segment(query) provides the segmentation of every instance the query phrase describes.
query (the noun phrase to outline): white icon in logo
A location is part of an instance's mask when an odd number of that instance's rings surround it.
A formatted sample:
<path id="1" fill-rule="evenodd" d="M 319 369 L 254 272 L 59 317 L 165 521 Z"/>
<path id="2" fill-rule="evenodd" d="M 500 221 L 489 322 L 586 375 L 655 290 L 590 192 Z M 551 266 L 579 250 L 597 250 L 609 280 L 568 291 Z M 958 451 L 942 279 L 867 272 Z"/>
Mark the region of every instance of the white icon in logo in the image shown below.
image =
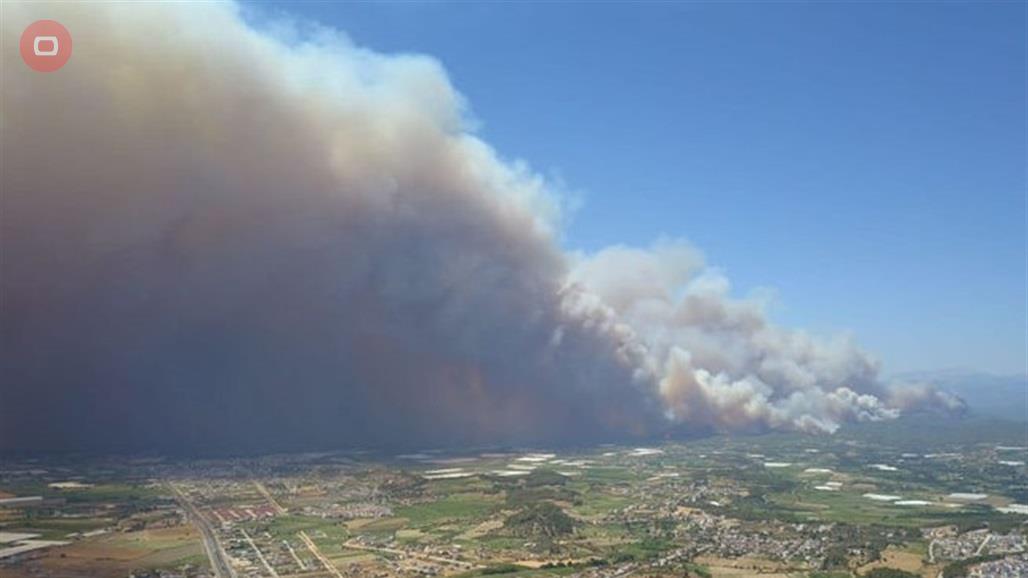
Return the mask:
<path id="1" fill-rule="evenodd" d="M 34 38 L 33 49 L 35 56 L 58 56 L 59 48 L 58 38 L 55 36 L 37 36 Z M 44 43 L 50 43 L 50 50 L 41 50 L 40 45 Z"/>

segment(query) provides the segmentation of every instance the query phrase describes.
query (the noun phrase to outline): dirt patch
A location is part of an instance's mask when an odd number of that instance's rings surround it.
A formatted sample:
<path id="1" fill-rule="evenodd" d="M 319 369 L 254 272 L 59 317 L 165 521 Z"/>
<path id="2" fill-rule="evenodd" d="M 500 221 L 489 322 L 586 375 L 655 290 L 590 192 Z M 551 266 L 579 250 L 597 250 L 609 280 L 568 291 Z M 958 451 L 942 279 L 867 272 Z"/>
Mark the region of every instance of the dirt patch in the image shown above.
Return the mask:
<path id="1" fill-rule="evenodd" d="M 750 570 L 742 568 L 714 566 L 707 566 L 707 568 L 713 578 L 739 578 L 757 576 L 764 578 L 791 578 L 793 574 L 778 572 L 767 572 L 759 570 Z"/>
<path id="2" fill-rule="evenodd" d="M 490 519 L 482 522 L 457 537 L 461 539 L 471 540 L 485 536 L 490 533 L 503 527 L 504 520 L 500 519 Z"/>
<path id="3" fill-rule="evenodd" d="M 396 531 L 405 527 L 408 521 L 407 518 L 397 517 L 385 518 L 363 519 L 352 520 L 346 524 L 347 528 L 352 531 L 360 531 L 373 532 L 377 531 L 382 532 Z"/>
<path id="4" fill-rule="evenodd" d="M 695 559 L 696 563 L 707 567 L 710 571 L 713 578 L 738 578 L 746 576 L 760 576 L 764 578 L 788 578 L 797 570 L 782 563 L 760 558 L 747 557 L 733 558 L 724 558 L 708 556 L 702 556 Z"/>
<path id="5" fill-rule="evenodd" d="M 64 578 L 98 578 L 110 576 L 123 577 L 135 569 L 159 567 L 176 564 L 180 560 L 195 556 L 200 556 L 204 553 L 199 534 L 191 526 L 179 526 L 169 528 L 110 534 L 43 551 L 16 568 L 4 568 L 4 578 L 23 578 L 43 576 L 60 576 Z"/>
<path id="6" fill-rule="evenodd" d="M 891 546 L 882 552 L 882 559 L 865 565 L 859 568 L 859 573 L 864 574 L 875 568 L 892 568 L 914 573 L 926 578 L 935 578 L 940 571 L 941 565 L 929 566 L 925 564 L 922 555 L 916 553 L 895 548 Z"/>

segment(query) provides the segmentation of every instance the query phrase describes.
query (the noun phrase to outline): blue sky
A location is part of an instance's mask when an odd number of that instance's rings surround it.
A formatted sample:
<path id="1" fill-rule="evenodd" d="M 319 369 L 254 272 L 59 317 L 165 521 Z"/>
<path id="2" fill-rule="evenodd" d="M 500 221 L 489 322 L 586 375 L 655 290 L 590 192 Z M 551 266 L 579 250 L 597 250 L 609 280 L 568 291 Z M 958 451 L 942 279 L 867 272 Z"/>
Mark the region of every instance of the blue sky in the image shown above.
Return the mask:
<path id="1" fill-rule="evenodd" d="M 522 158 L 544 174 L 557 175 L 585 200 L 566 230 L 565 246 L 588 251 L 616 243 L 646 245 L 660 236 L 687 238 L 705 252 L 710 263 L 726 271 L 739 293 L 768 286 L 779 295 L 772 316 L 781 323 L 821 334 L 848 331 L 884 362 L 887 372 L 959 367 L 1003 373 L 1026 372 L 1026 5 L 1019 3 L 652 3 L 646 4 L 520 3 L 482 4 L 289 2 L 272 7 L 343 30 L 359 44 L 379 51 L 428 53 L 443 64 L 481 122 L 480 134 L 508 158 Z"/>

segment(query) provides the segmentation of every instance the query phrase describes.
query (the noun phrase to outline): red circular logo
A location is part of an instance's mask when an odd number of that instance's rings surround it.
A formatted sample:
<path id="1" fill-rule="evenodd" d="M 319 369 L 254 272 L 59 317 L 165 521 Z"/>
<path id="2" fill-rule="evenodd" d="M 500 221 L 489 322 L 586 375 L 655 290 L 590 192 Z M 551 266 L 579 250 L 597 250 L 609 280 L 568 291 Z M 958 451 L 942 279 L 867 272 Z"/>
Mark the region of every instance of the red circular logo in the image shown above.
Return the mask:
<path id="1" fill-rule="evenodd" d="M 71 56 L 72 48 L 72 41 L 69 31 L 61 24 L 52 20 L 39 20 L 28 26 L 23 33 L 20 40 L 20 52 L 23 59 L 28 66 L 37 72 L 53 72 L 64 66 Z"/>

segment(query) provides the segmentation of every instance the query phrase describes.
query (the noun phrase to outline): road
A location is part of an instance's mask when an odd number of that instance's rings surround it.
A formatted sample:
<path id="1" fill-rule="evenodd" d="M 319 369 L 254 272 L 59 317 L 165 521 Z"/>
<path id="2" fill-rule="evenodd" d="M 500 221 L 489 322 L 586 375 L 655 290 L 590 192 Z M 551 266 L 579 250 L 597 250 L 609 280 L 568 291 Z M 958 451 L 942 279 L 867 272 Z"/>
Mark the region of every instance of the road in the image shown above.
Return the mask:
<path id="1" fill-rule="evenodd" d="M 283 540 L 283 544 L 285 545 L 296 562 L 300 568 L 300 569 L 304 571 L 308 570 L 306 563 L 298 556 L 295 550 L 291 544 L 287 540 Z"/>
<path id="2" fill-rule="evenodd" d="M 317 546 L 304 531 L 300 531 L 298 534 L 313 555 L 322 563 L 324 567 L 332 573 L 338 578 L 344 578 L 337 568 L 325 557 L 317 547 Z"/>
<path id="3" fill-rule="evenodd" d="M 991 533 L 985 535 L 984 539 L 975 552 L 975 556 L 979 556 L 982 555 L 984 549 L 990 540 L 992 535 Z"/>
<path id="4" fill-rule="evenodd" d="M 218 541 L 215 532 L 208 522 L 200 513 L 185 494 L 170 482 L 169 485 L 173 491 L 177 500 L 193 524 L 201 533 L 205 549 L 216 578 L 238 578 L 229 561 L 228 557 Z"/>
<path id="5" fill-rule="evenodd" d="M 281 515 L 287 513 L 286 509 L 281 506 L 262 483 L 256 480 L 252 481 L 259 493 L 263 496 L 276 512 L 277 514 Z"/>
<path id="6" fill-rule="evenodd" d="M 374 552 L 387 553 L 400 556 L 428 561 L 453 565 L 463 568 L 470 569 L 481 569 L 485 567 L 469 562 L 448 558 L 430 555 L 390 548 L 367 546 L 355 543 L 351 540 L 343 543 L 344 548 L 354 549 Z"/>
<path id="7" fill-rule="evenodd" d="M 270 574 L 275 578 L 279 578 L 279 574 L 277 572 L 271 565 L 260 550 L 249 534 L 245 529 L 240 528 L 240 531 L 253 550 L 256 554 L 258 558 Z"/>

